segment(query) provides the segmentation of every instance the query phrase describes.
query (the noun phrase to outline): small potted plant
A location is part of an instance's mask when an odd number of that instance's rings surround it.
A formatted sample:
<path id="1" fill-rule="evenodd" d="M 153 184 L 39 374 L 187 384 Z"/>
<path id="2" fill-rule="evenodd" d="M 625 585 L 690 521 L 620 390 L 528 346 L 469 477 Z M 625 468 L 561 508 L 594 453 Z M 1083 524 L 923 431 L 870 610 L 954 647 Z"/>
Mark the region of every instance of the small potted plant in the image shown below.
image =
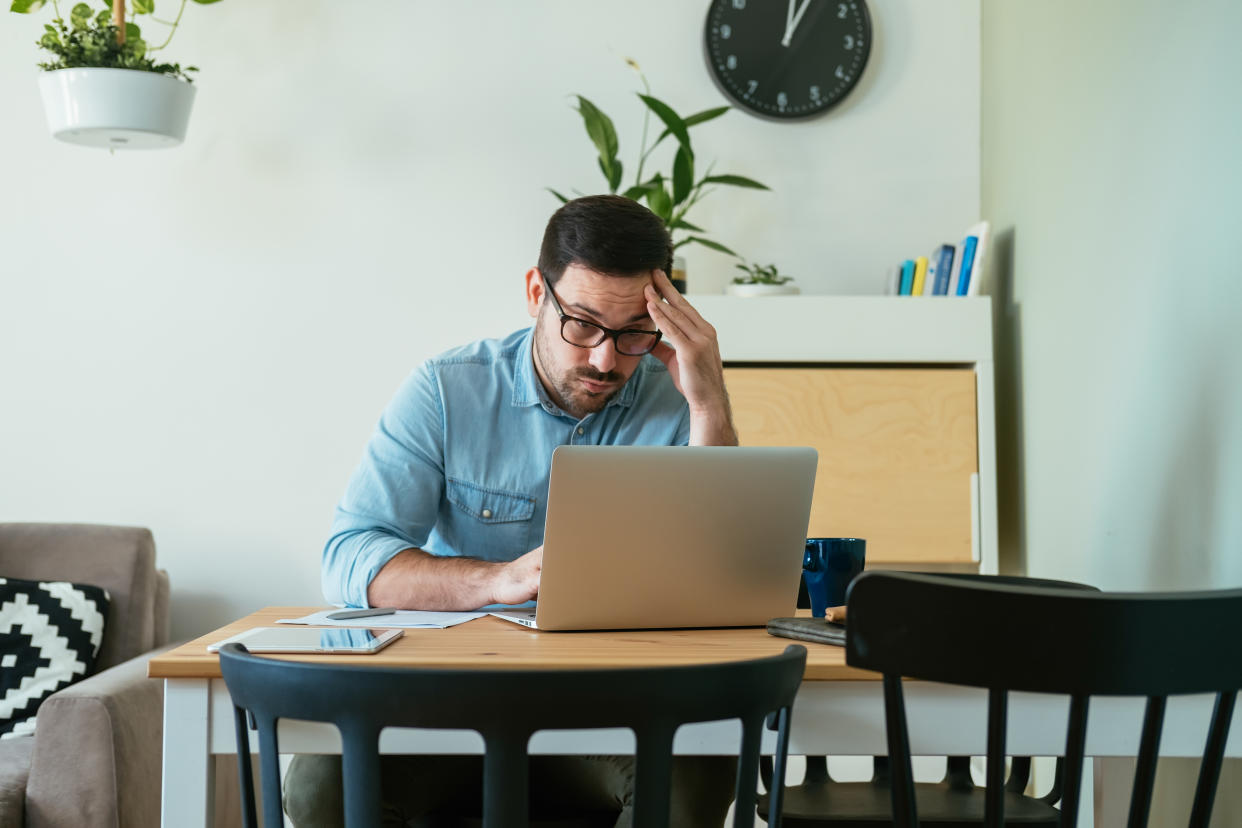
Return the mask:
<path id="1" fill-rule="evenodd" d="M 127 15 L 126 0 L 106 0 L 94 8 L 82 1 L 73 6 L 66 21 L 57 0 L 50 0 L 55 15 L 37 44 L 54 58 L 38 65 L 45 71 L 38 80 L 49 127 L 54 137 L 71 143 L 99 147 L 136 149 L 174 146 L 183 140 L 195 91 L 190 76 L 198 68 L 160 61 L 155 55 L 165 48 L 179 27 L 188 0 L 181 0 L 174 20 L 155 18 L 155 0 L 131 0 Z M 157 45 L 148 44 L 134 18 L 143 14 L 168 28 L 167 36 Z M 45 5 L 45 0 L 11 0 L 11 12 L 35 13 Z M 202 5 L 219 0 L 193 0 Z"/>
<path id="2" fill-rule="evenodd" d="M 732 283 L 727 286 L 727 294 L 738 296 L 754 296 L 792 294 L 799 294 L 799 288 L 788 284 L 794 277 L 780 274 L 776 265 L 770 264 L 765 266 L 754 263 L 743 263 L 734 266 L 746 275 L 734 278 Z"/>
<path id="3" fill-rule="evenodd" d="M 690 210 L 717 187 L 724 186 L 768 190 L 766 185 L 742 175 L 715 174 L 711 163 L 701 172 L 691 144 L 689 129 L 725 114 L 732 107 L 724 106 L 704 110 L 684 118 L 666 103 L 652 96 L 649 84 L 635 60 L 627 59 L 627 63 L 639 74 L 644 91 L 637 94 L 644 106 L 641 138 L 632 185 L 620 192 L 625 196 L 646 203 L 651 210 L 662 219 L 673 237 L 674 252 L 686 244 L 695 243 L 738 258 L 737 254 L 724 245 L 705 236 L 706 230 L 690 222 L 687 217 Z M 613 121 L 587 98 L 576 94 L 577 109 L 583 120 L 586 131 L 598 153 L 598 166 L 606 181 L 609 193 L 617 193 L 622 185 L 624 165 L 618 156 L 619 142 Z M 650 154 L 669 137 L 674 138 L 678 144 L 670 170 L 649 172 L 646 167 Z M 678 289 L 684 292 L 684 258 L 675 255 L 673 280 Z M 653 113 L 663 125 L 663 130 L 649 143 L 650 117 Z M 564 202 L 569 200 L 558 191 L 548 188 L 554 196 Z M 676 279 L 679 270 L 683 278 Z"/>

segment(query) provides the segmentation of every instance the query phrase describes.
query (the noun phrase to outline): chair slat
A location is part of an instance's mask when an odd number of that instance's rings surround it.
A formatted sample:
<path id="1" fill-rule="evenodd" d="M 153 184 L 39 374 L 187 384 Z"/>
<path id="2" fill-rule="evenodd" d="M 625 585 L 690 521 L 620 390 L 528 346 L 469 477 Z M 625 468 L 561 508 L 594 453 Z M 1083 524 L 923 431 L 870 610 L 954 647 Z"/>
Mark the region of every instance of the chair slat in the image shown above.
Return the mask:
<path id="1" fill-rule="evenodd" d="M 257 716 L 256 720 L 260 744 L 260 775 L 263 794 L 262 798 L 263 820 L 264 828 L 283 828 L 284 822 L 279 765 L 279 751 L 275 717 Z"/>
<path id="2" fill-rule="evenodd" d="M 752 716 L 742 720 L 742 748 L 738 764 L 737 777 L 739 794 L 735 803 L 735 811 L 734 824 L 735 828 L 747 828 L 753 824 L 754 820 L 758 774 L 758 761 L 764 724 L 762 718 Z"/>
<path id="3" fill-rule="evenodd" d="M 1157 766 L 1159 745 L 1167 700 L 1166 696 L 1153 696 L 1148 699 L 1145 713 L 1130 803 L 1128 828 L 1145 828 L 1148 822 Z"/>
<path id="4" fill-rule="evenodd" d="M 1003 689 L 991 688 L 988 695 L 987 768 L 986 774 L 987 786 L 985 798 L 985 825 L 989 828 L 1002 828 L 1004 820 L 1005 749 L 1007 721 L 1007 693 Z"/>
<path id="5" fill-rule="evenodd" d="M 1218 693 L 1208 734 L 1189 825 L 1193 828 L 1207 828 L 1210 818 L 1223 758 L 1224 751 L 1235 707 L 1237 691 L 1231 691 Z"/>
<path id="6" fill-rule="evenodd" d="M 782 708 L 779 712 L 777 718 L 777 745 L 773 765 L 774 770 L 773 778 L 779 781 L 774 787 L 770 787 L 770 800 L 767 820 L 770 825 L 780 826 L 783 804 L 788 748 L 790 733 L 790 708 Z M 742 789 L 743 780 L 739 779 L 738 788 Z M 826 765 L 826 757 L 819 757 Z M 807 757 L 808 764 L 815 757 Z"/>
<path id="7" fill-rule="evenodd" d="M 240 797 L 242 806 L 242 828 L 257 828 L 255 813 L 256 803 L 248 731 L 248 724 L 246 711 L 234 705 L 235 736 L 238 747 L 238 763 Z"/>
<path id="8" fill-rule="evenodd" d="M 1062 815 L 1062 826 L 1069 828 L 1076 826 L 1081 795 L 1081 784 L 1083 772 L 1089 701 L 1089 696 L 1073 695 L 1070 700 L 1065 756 L 1061 809 Z"/>
<path id="9" fill-rule="evenodd" d="M 886 713 L 886 725 L 892 787 L 893 823 L 898 828 L 916 828 L 918 824 L 917 807 L 912 795 L 913 785 L 913 775 L 901 677 L 897 675 L 885 674 L 883 679 Z"/>
<path id="10" fill-rule="evenodd" d="M 529 817 L 529 760 L 526 749 L 530 734 L 505 728 L 485 735 L 483 828 L 522 828 L 527 825 Z"/>
<path id="11" fill-rule="evenodd" d="M 670 783 L 671 767 L 671 747 L 675 732 L 663 722 L 636 729 L 636 748 L 635 793 L 633 799 L 633 824 L 638 825 L 650 825 L 654 828 L 668 828 L 671 793 Z"/>
<path id="12" fill-rule="evenodd" d="M 381 817 L 381 770 L 378 748 L 380 728 L 364 721 L 348 721 L 340 726 L 342 741 L 342 773 L 344 784 L 344 806 L 346 825 L 379 825 Z"/>

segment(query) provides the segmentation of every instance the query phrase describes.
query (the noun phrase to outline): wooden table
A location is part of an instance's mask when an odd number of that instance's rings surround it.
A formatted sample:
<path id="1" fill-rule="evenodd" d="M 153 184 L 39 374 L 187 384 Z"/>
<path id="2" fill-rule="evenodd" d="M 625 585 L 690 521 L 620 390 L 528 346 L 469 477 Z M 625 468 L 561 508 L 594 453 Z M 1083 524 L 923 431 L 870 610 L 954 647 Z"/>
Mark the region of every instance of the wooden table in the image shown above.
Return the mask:
<path id="1" fill-rule="evenodd" d="M 540 632 L 489 616 L 444 630 L 412 630 L 378 654 L 363 656 L 272 656 L 280 658 L 402 667 L 557 668 L 614 667 L 706 663 L 753 658 L 781 652 L 791 642 L 758 628 L 603 632 Z M 213 755 L 236 752 L 231 703 L 216 658 L 205 646 L 242 631 L 315 611 L 315 607 L 269 607 L 151 659 L 148 675 L 165 681 L 162 825 L 182 828 L 212 825 Z M 886 753 L 880 676 L 845 665 L 843 648 L 809 643 L 805 679 L 795 704 L 790 745 L 791 754 L 872 755 Z M 912 752 L 924 755 L 983 755 L 986 751 L 986 691 L 924 682 L 905 683 Z M 1064 697 L 1014 693 L 1009 702 L 1009 751 L 1019 755 L 1055 755 L 1063 750 L 1068 703 Z M 1086 753 L 1092 756 L 1133 756 L 1137 752 L 1143 700 L 1095 698 L 1091 703 Z M 1193 696 L 1169 700 L 1161 755 L 1200 756 L 1214 697 Z M 531 742 L 531 753 L 558 754 L 632 753 L 633 737 L 627 730 L 538 732 Z M 381 750 L 390 753 L 482 753 L 482 738 L 470 731 L 387 730 L 381 739 Z M 741 729 L 735 721 L 683 726 L 674 743 L 678 754 L 736 754 Z M 340 752 L 340 741 L 334 727 L 304 722 L 283 722 L 279 734 L 282 752 Z M 1242 737 L 1234 727 L 1226 752 L 1230 757 L 1242 756 Z M 768 733 L 767 749 L 774 747 L 774 735 Z"/>

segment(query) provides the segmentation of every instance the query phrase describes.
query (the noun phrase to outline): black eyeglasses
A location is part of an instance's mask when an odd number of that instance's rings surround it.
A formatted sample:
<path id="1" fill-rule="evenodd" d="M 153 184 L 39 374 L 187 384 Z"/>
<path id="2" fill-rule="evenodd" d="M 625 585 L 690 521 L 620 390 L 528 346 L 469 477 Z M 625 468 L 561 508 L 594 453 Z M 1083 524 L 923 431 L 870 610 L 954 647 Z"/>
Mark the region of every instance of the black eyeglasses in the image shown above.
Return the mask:
<path id="1" fill-rule="evenodd" d="M 611 336 L 618 353 L 629 356 L 639 356 L 649 353 L 656 347 L 662 336 L 662 332 L 636 329 L 615 330 L 566 314 L 550 285 L 545 281 L 549 296 L 561 322 L 561 335 L 564 341 L 581 348 L 594 348 Z"/>

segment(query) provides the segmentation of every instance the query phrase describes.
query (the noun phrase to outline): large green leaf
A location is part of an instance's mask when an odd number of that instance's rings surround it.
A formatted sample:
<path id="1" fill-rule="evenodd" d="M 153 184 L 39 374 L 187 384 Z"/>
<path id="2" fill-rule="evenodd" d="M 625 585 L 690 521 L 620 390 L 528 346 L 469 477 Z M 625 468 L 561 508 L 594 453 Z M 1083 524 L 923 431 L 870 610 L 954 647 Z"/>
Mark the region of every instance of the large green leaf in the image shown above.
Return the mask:
<path id="1" fill-rule="evenodd" d="M 685 201 L 692 190 L 694 180 L 693 157 L 684 145 L 678 148 L 674 161 L 673 170 L 673 192 L 672 199 L 674 205 L 678 205 Z"/>
<path id="2" fill-rule="evenodd" d="M 684 119 L 684 123 L 687 129 L 695 125 L 717 118 L 730 110 L 731 106 L 723 106 L 702 111 L 689 116 Z M 657 145 L 670 134 L 670 130 L 666 128 L 655 141 Z"/>
<path id="3" fill-rule="evenodd" d="M 647 195 L 648 204 L 652 211 L 657 215 L 667 224 L 671 218 L 672 208 L 672 201 L 664 185 L 663 179 L 657 176 L 656 182 L 658 186 L 650 190 Z"/>
<path id="4" fill-rule="evenodd" d="M 638 200 L 644 197 L 655 188 L 659 186 L 654 179 L 645 183 L 632 186 L 623 193 L 625 197 Z"/>
<path id="5" fill-rule="evenodd" d="M 679 229 L 688 230 L 694 232 L 706 232 L 704 229 L 689 222 L 683 218 L 670 222 L 669 229 L 672 230 Z"/>
<path id="6" fill-rule="evenodd" d="M 93 13 L 92 9 L 85 3 L 78 3 L 72 9 L 70 13 L 70 21 L 73 27 L 77 29 L 86 29 L 90 23 Z"/>
<path id="7" fill-rule="evenodd" d="M 616 132 L 612 120 L 590 101 L 581 95 L 576 96 L 579 103 L 578 110 L 583 119 L 587 133 L 599 153 L 600 167 L 613 192 L 619 183 L 621 177 L 617 161 L 618 143 Z"/>
<path id="8" fill-rule="evenodd" d="M 615 193 L 622 177 L 623 163 L 618 159 L 614 158 L 608 166 L 602 157 L 598 159 L 600 168 L 608 183 L 610 192 Z"/>
<path id="9" fill-rule="evenodd" d="M 763 184 L 752 179 L 736 175 L 718 175 L 705 177 L 702 182 L 705 184 L 709 183 L 722 184 L 764 190 L 769 190 L 770 188 Z"/>
<path id="10" fill-rule="evenodd" d="M 652 96 L 639 93 L 640 98 L 664 123 L 667 128 L 678 140 L 682 148 L 692 155 L 692 150 L 686 124 L 680 116 L 666 104 Z"/>
<path id="11" fill-rule="evenodd" d="M 694 236 L 690 236 L 682 242 L 692 242 L 700 244 L 709 248 L 732 256 L 737 257 L 736 253 L 727 247 L 714 241 L 700 237 Z"/>
<path id="12" fill-rule="evenodd" d="M 45 0 L 12 0 L 10 10 L 17 13 L 32 13 L 44 6 Z"/>
<path id="13" fill-rule="evenodd" d="M 150 14 L 154 12 L 154 0 L 132 0 L 132 5 L 133 9 L 136 14 Z"/>

